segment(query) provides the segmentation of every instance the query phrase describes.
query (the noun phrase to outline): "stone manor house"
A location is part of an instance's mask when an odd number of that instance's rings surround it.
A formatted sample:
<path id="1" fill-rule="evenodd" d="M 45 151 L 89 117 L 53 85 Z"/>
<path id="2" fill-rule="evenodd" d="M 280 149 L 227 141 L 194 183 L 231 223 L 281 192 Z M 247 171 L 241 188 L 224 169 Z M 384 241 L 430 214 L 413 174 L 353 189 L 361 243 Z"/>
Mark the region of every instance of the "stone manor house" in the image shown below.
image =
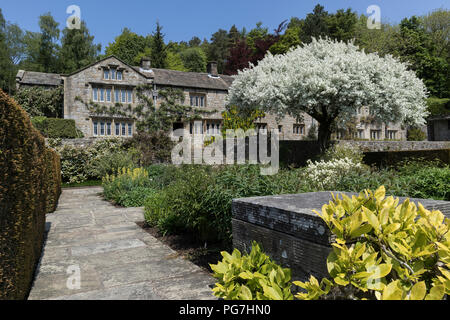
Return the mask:
<path id="1" fill-rule="evenodd" d="M 174 129 L 183 128 L 191 133 L 219 133 L 222 127 L 222 118 L 221 114 L 225 109 L 227 91 L 235 78 L 217 73 L 217 64 L 213 62 L 208 63 L 207 73 L 184 72 L 171 70 L 152 68 L 150 59 L 142 58 L 140 66 L 131 66 L 114 56 L 110 56 L 85 67 L 75 72 L 66 75 L 43 73 L 20 70 L 17 75 L 16 80 L 18 88 L 33 86 L 52 87 L 64 85 L 64 105 L 63 116 L 67 119 L 74 119 L 77 127 L 81 130 L 86 137 L 107 137 L 111 136 L 130 137 L 136 132 L 135 124 L 132 119 L 124 116 L 110 116 L 94 114 L 88 110 L 86 102 L 91 102 L 101 106 L 114 106 L 118 101 L 126 108 L 133 108 L 138 104 L 136 90 L 138 86 L 145 85 L 154 89 L 151 94 L 156 108 L 161 102 L 162 98 L 158 96 L 158 91 L 169 87 L 181 89 L 184 93 L 184 100 L 183 104 L 192 106 L 207 111 L 201 120 L 190 123 L 174 123 Z M 397 124 L 387 124 L 370 121 L 370 110 L 362 107 L 355 116 L 356 120 L 352 138 L 367 140 L 406 140 L 406 129 Z M 305 114 L 303 121 L 299 123 L 294 118 L 287 116 L 279 122 L 275 116 L 269 115 L 257 122 L 257 130 L 264 131 L 275 129 L 279 131 L 281 140 L 300 140 L 306 137 L 313 124 L 317 127 L 315 120 Z M 338 131 L 336 138 L 343 138 L 343 133 Z"/>

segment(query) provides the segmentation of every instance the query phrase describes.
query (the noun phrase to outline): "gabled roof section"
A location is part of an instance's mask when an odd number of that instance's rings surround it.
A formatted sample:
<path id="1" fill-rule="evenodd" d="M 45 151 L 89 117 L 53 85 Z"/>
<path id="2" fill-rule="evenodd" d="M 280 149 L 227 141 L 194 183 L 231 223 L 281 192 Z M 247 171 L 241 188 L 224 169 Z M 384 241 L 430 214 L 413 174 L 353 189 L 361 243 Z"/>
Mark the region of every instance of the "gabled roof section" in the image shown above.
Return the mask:
<path id="1" fill-rule="evenodd" d="M 132 66 L 120 59 L 114 55 L 109 56 L 94 62 L 78 70 L 66 75 L 62 75 L 69 77 L 85 70 L 91 67 L 101 63 L 109 59 L 113 58 L 117 60 L 128 67 L 141 75 L 146 78 L 153 78 L 153 74 L 149 73 L 144 73 Z"/>
<path id="2" fill-rule="evenodd" d="M 234 79 L 233 77 L 225 75 L 220 75 L 217 77 L 213 77 L 207 73 L 186 72 L 173 70 L 164 69 L 152 68 L 154 75 L 154 83 L 158 85 L 162 85 L 182 87 L 209 89 L 228 91 L 229 88 Z"/>
<path id="3" fill-rule="evenodd" d="M 19 70 L 16 77 L 17 82 L 23 85 L 29 85 L 52 86 L 57 86 L 62 84 L 61 74 L 48 73 L 29 71 Z"/>

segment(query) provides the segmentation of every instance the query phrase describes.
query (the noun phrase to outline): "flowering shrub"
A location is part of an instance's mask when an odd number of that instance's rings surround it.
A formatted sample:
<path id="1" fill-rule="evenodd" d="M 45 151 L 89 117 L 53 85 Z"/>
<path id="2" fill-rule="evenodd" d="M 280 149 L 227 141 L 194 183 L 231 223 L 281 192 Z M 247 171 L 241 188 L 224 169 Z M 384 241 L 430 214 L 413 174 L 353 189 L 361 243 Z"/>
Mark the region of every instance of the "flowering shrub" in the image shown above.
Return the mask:
<path id="1" fill-rule="evenodd" d="M 132 169 L 123 167 L 125 168 L 118 169 L 116 173 L 111 175 L 107 174 L 102 180 L 102 185 L 104 189 L 104 194 L 106 198 L 111 200 L 118 204 L 128 206 L 142 206 L 147 196 L 155 191 L 151 188 L 152 180 L 149 176 L 149 172 L 143 168 L 138 168 Z"/>
<path id="2" fill-rule="evenodd" d="M 323 156 L 323 160 L 327 161 L 347 158 L 357 163 L 362 163 L 364 156 L 364 154 L 361 149 L 357 146 L 353 146 L 348 144 L 344 144 L 340 143 L 340 144 L 335 145 L 327 150 Z"/>
<path id="3" fill-rule="evenodd" d="M 304 176 L 311 185 L 313 189 L 322 190 L 328 189 L 330 190 L 336 187 L 341 179 L 351 172 L 365 171 L 365 166 L 347 157 L 346 158 L 327 161 L 322 160 L 315 162 L 308 160 Z"/>
<path id="4" fill-rule="evenodd" d="M 97 141 L 91 146 L 85 147 L 66 145 L 63 146 L 60 139 L 53 139 L 50 141 L 51 145 L 57 152 L 60 156 L 61 160 L 62 174 L 62 178 L 64 182 L 73 183 L 80 183 L 90 179 L 95 179 L 99 180 L 106 174 L 110 174 L 116 171 L 118 168 L 134 166 L 133 155 L 132 151 L 128 151 L 123 147 L 123 143 L 120 139 L 114 138 L 112 139 L 101 139 Z"/>

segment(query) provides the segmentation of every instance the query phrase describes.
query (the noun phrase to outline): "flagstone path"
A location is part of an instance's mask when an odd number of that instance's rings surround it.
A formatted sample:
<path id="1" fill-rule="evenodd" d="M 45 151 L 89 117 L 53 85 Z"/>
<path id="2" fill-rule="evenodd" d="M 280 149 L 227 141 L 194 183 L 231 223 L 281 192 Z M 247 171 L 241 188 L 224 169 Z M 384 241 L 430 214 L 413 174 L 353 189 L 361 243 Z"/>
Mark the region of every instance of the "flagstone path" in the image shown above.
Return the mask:
<path id="1" fill-rule="evenodd" d="M 174 251 L 140 228 L 135 222 L 144 220 L 142 208 L 117 208 L 101 198 L 102 187 L 91 187 L 76 189 L 64 189 L 55 212 L 47 215 L 46 223 L 48 234 L 29 299 L 36 300 L 46 299 L 71 300 L 119 300 L 214 299 L 211 293 L 211 287 L 214 283 L 214 279 L 199 267 L 177 255 Z M 77 271 L 80 275 L 79 288 L 77 286 Z"/>

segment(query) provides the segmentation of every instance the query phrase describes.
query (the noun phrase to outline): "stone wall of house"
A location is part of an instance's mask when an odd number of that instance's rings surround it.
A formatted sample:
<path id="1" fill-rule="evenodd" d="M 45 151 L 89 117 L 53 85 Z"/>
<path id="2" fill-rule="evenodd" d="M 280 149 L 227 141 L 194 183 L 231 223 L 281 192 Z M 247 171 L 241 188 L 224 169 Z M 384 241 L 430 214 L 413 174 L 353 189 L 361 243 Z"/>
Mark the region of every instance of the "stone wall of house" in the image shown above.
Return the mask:
<path id="1" fill-rule="evenodd" d="M 112 88 L 128 88 L 133 89 L 133 101 L 132 106 L 135 107 L 137 103 L 136 92 L 135 87 L 142 84 L 151 83 L 151 81 L 142 75 L 113 57 L 111 57 L 96 64 L 92 65 L 81 71 L 75 74 L 63 77 L 64 83 L 64 118 L 69 119 L 74 119 L 78 127 L 86 137 L 93 137 L 93 118 L 103 118 L 96 115 L 91 115 L 85 104 L 92 100 L 93 86 L 97 87 Z M 107 80 L 103 79 L 103 67 L 114 66 L 123 70 L 123 80 Z M 115 102 L 96 102 L 100 105 L 113 106 Z M 120 120 L 124 120 L 128 121 L 131 119 L 124 119 L 120 117 L 113 117 L 105 115 L 104 119 L 116 118 Z M 83 100 L 84 103 L 77 101 L 77 97 Z M 114 100 L 114 94 L 112 93 L 112 101 Z"/>
<path id="2" fill-rule="evenodd" d="M 292 195 L 288 195 L 234 199 L 232 205 L 233 246 L 243 252 L 250 252 L 252 240 L 259 242 L 266 253 L 281 265 L 291 268 L 294 280 L 307 281 L 311 274 L 320 279 L 328 275 L 326 264 L 327 256 L 331 250 L 330 241 L 331 235 L 327 226 L 312 210 L 321 211 L 322 205 L 328 203 L 331 199 L 330 191 Z M 420 201 L 428 210 L 440 210 L 450 218 L 450 202 L 444 201 L 417 199 L 410 199 L 415 202 Z M 401 203 L 406 198 L 400 198 Z"/>

